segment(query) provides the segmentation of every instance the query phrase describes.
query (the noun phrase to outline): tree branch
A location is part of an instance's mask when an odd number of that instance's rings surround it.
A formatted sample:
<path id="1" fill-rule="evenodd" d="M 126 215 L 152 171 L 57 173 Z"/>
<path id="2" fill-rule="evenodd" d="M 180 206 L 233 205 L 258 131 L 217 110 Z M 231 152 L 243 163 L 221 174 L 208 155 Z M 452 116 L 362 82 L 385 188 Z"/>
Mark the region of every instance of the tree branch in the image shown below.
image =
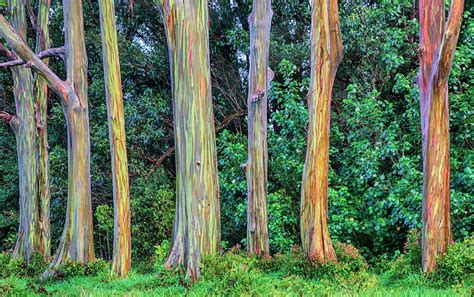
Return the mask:
<path id="1" fill-rule="evenodd" d="M 171 154 L 174 151 L 175 147 L 174 145 L 173 145 L 157 160 L 155 162 L 153 166 L 147 174 L 146 177 L 149 177 L 151 174 L 153 172 L 161 165 L 165 158 Z"/>
<path id="2" fill-rule="evenodd" d="M 244 110 L 240 110 L 228 116 L 224 119 L 223 118 L 222 122 L 217 125 L 216 130 L 218 131 L 222 129 L 228 125 L 231 122 L 236 119 L 241 117 L 241 116 L 245 115 L 246 111 Z"/>
<path id="3" fill-rule="evenodd" d="M 25 0 L 25 6 L 26 6 L 32 27 L 36 30 L 39 43 L 41 49 L 45 49 L 45 41 L 44 32 L 37 22 L 36 17 L 36 16 L 31 5 L 30 0 Z"/>
<path id="4" fill-rule="evenodd" d="M 0 43 L 0 53 L 6 57 L 7 57 L 8 60 L 15 60 L 16 58 L 14 54 L 7 49 L 4 45 Z"/>
<path id="5" fill-rule="evenodd" d="M 18 118 L 14 115 L 12 115 L 4 111 L 0 111 L 0 119 L 4 121 L 5 123 L 10 124 L 10 125 L 16 133 L 19 124 L 18 122 Z"/>
<path id="6" fill-rule="evenodd" d="M 162 164 L 166 157 L 167 157 L 174 151 L 175 147 L 173 144 L 165 153 L 164 153 L 157 159 L 153 159 L 149 157 L 146 156 L 142 150 L 142 155 L 148 160 L 154 163 L 153 167 L 152 167 L 146 175 L 148 177 L 150 176 L 153 171 L 154 171 Z M 226 127 L 229 123 L 238 118 L 246 114 L 245 110 L 240 110 L 228 116 L 219 124 L 217 126 L 216 130 L 218 131 Z"/>
<path id="7" fill-rule="evenodd" d="M 40 52 L 37 56 L 40 59 L 44 59 L 54 57 L 59 57 L 63 58 L 64 56 L 65 51 L 64 47 L 61 47 L 57 48 L 51 48 Z M 0 63 L 0 68 L 8 68 L 23 65 L 28 63 L 21 59 L 16 59 L 8 62 L 2 63 Z"/>
<path id="8" fill-rule="evenodd" d="M 442 41 L 439 51 L 437 63 L 438 80 L 437 81 L 438 85 L 444 85 L 448 80 L 451 69 L 453 62 L 454 54 L 456 47 L 459 35 L 464 7 L 464 0 L 452 0 L 448 18 L 446 25 L 445 30 Z"/>
<path id="9" fill-rule="evenodd" d="M 45 78 L 51 88 L 59 97 L 65 101 L 68 101 L 68 93 L 72 92 L 71 87 L 67 83 L 63 81 L 47 66 L 35 54 L 26 43 L 15 31 L 10 25 L 2 14 L 0 14 L 0 34 L 7 42 L 13 50 L 21 59 L 25 61 L 36 71 Z"/>
<path id="10" fill-rule="evenodd" d="M 12 118 L 13 118 L 13 115 L 10 114 L 4 111 L 0 111 L 0 119 L 7 123 L 9 123 Z"/>

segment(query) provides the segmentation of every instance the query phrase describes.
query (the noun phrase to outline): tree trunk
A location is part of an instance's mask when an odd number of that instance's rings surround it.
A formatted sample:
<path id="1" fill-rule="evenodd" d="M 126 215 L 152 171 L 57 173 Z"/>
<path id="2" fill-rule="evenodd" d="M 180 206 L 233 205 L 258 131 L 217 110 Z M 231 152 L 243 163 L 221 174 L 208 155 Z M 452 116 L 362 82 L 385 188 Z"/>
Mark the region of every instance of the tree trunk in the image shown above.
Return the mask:
<path id="1" fill-rule="evenodd" d="M 65 225 L 58 249 L 52 263 L 42 276 L 44 278 L 51 276 L 55 273 L 55 269 L 66 259 L 86 263 L 95 259 L 94 252 L 91 197 L 90 174 L 90 138 L 87 93 L 88 89 L 87 80 L 87 58 L 85 49 L 82 8 L 82 0 L 63 0 L 65 31 L 65 44 L 67 80 L 63 81 L 30 49 L 25 41 L 7 21 L 4 16 L 0 13 L 0 34 L 8 43 L 19 57 L 46 80 L 51 89 L 61 98 L 66 119 L 68 132 L 68 201 Z"/>
<path id="2" fill-rule="evenodd" d="M 41 235 L 39 216 L 37 166 L 37 144 L 35 120 L 35 111 L 33 87 L 33 79 L 31 70 L 23 66 L 19 66 L 12 69 L 12 73 L 14 85 L 14 91 L 16 111 L 16 121 L 11 122 L 16 135 L 19 173 L 19 207 L 20 205 L 18 237 L 13 253 L 13 257 L 23 259 L 28 263 L 32 254 L 43 251 L 40 245 Z M 10 21 L 12 25 L 23 39 L 26 40 L 26 21 L 25 4 L 23 0 L 12 0 L 9 2 L 10 16 Z"/>
<path id="3" fill-rule="evenodd" d="M 343 52 L 337 4 L 337 0 L 311 0 L 311 7 L 312 22 L 311 31 L 311 79 L 308 97 L 309 117 L 308 142 L 302 184 L 301 209 L 300 220 L 302 249 L 311 260 L 324 263 L 337 260 L 330 238 L 328 226 L 328 166 L 329 154 L 330 110 L 333 84 L 338 66 L 342 60 Z"/>
<path id="4" fill-rule="evenodd" d="M 67 81 L 70 85 L 67 89 L 67 100 L 63 102 L 63 108 L 67 123 L 68 137 L 68 201 L 65 224 L 59 246 L 53 261 L 42 277 L 46 278 L 53 275 L 55 270 L 67 259 L 82 263 L 86 263 L 95 259 L 94 250 L 90 174 L 90 137 L 87 93 L 88 89 L 87 76 L 87 58 L 84 38 L 82 0 L 63 0 L 64 14 Z"/>
<path id="5" fill-rule="evenodd" d="M 50 257 L 51 253 L 50 222 L 50 197 L 49 174 L 49 155 L 48 150 L 49 148 L 47 136 L 47 103 L 49 94 L 48 85 L 45 79 L 41 76 L 37 75 L 35 88 L 36 90 L 36 114 L 38 141 L 38 196 L 40 209 L 41 237 L 41 246 L 45 257 Z M 49 15 L 51 0 L 40 0 L 38 4 L 38 21 L 37 26 L 41 31 L 37 31 L 36 48 L 36 52 L 38 53 L 47 49 L 50 47 L 49 30 Z M 48 66 L 48 58 L 42 61 Z"/>
<path id="6" fill-rule="evenodd" d="M 422 220 L 423 224 L 422 241 L 422 266 L 424 272 L 432 272 L 436 267 L 436 258 L 446 252 L 448 245 L 452 242 L 450 220 L 450 171 L 449 148 L 449 113 L 448 90 L 448 79 L 459 33 L 464 3 L 460 0 L 452 0 L 448 21 L 445 24 L 445 17 L 444 0 L 420 0 L 419 18 L 420 24 L 420 68 L 419 79 L 423 157 L 423 207 Z"/>
<path id="7" fill-rule="evenodd" d="M 248 203 L 247 216 L 247 254 L 256 254 L 264 257 L 270 255 L 268 229 L 267 200 L 267 166 L 268 162 L 267 139 L 267 99 L 268 87 L 273 75 L 268 66 L 271 21 L 272 15 L 271 0 L 254 0 L 252 13 L 249 17 L 250 37 L 250 52 L 249 87 L 247 104 L 248 108 L 248 147 L 247 182 Z"/>
<path id="8" fill-rule="evenodd" d="M 159 1 L 162 9 L 169 51 L 173 96 L 176 152 L 177 190 L 173 245 L 168 259 L 165 264 L 167 267 L 181 264 L 187 266 L 187 275 L 194 282 L 200 276 L 199 263 L 201 254 L 217 253 L 220 243 L 220 218 L 215 131 L 212 107 L 208 35 L 209 29 L 208 0 L 177 0 L 172 2 L 164 1 Z"/>
<path id="9" fill-rule="evenodd" d="M 114 205 L 114 237 L 112 270 L 121 277 L 126 277 L 130 271 L 131 265 L 131 247 L 130 214 L 129 183 L 124 113 L 123 99 L 117 36 L 117 30 L 115 20 L 114 0 L 99 0 L 102 40 L 104 72 L 108 113 L 109 135 L 111 148 L 112 170 Z"/>

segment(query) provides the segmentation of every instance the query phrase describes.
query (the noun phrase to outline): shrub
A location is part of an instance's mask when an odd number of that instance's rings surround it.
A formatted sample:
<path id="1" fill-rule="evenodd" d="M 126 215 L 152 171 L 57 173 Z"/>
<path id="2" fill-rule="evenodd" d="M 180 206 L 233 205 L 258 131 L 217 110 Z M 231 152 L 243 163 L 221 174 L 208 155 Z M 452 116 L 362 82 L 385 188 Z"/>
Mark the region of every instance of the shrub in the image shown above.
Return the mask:
<path id="1" fill-rule="evenodd" d="M 275 289 L 276 285 L 295 289 L 299 286 L 296 283 L 311 287 L 315 284 L 322 287 L 327 286 L 353 289 L 370 286 L 376 278 L 367 272 L 367 263 L 356 248 L 347 244 L 336 243 L 335 248 L 339 261 L 335 263 L 331 262 L 325 264 L 309 261 L 297 245 L 292 250 L 282 254 L 279 253 L 270 258 L 260 259 L 254 256 L 248 257 L 239 247 L 235 247 L 225 254 L 219 255 L 210 255 L 203 257 L 201 269 L 203 282 L 212 285 L 212 292 L 240 294 L 270 294 L 270 290 Z"/>
<path id="2" fill-rule="evenodd" d="M 163 265 L 167 258 L 168 254 L 170 250 L 170 242 L 167 240 L 163 240 L 160 245 L 155 246 L 154 256 L 153 261 L 153 267 L 155 271 L 159 271 L 163 270 L 164 266 L 165 265 Z"/>
<path id="3" fill-rule="evenodd" d="M 151 262 L 142 267 L 143 272 L 147 273 L 154 272 L 156 273 L 156 279 L 149 284 L 141 284 L 140 288 L 145 288 L 149 286 L 150 289 L 155 288 L 158 286 L 164 287 L 177 286 L 182 286 L 186 288 L 191 285 L 188 278 L 186 278 L 185 270 L 181 266 L 175 267 L 167 268 L 163 265 L 166 261 L 170 251 L 171 247 L 171 242 L 168 240 L 163 240 L 159 245 L 154 246 L 154 256 L 152 257 Z"/>
<path id="4" fill-rule="evenodd" d="M 471 282 L 473 281 L 472 277 L 474 272 L 474 237 L 470 237 L 461 242 L 457 242 L 450 246 L 445 254 L 437 262 L 437 268 L 435 272 L 427 275 L 428 279 L 440 285 L 453 285 L 460 284 L 464 282 Z"/>
<path id="5" fill-rule="evenodd" d="M 175 197 L 174 190 L 167 186 L 160 185 L 156 180 L 158 173 L 151 175 L 148 180 L 140 180 L 140 189 L 138 185 L 131 191 L 131 222 L 132 244 L 132 257 L 140 259 L 148 259 L 154 255 L 154 247 L 164 240 L 171 238 L 174 216 L 174 203 Z"/>
<path id="6" fill-rule="evenodd" d="M 6 278 L 4 279 L 0 278 L 0 295 L 3 296 L 12 295 L 10 296 L 16 295 L 19 290 L 18 289 L 17 279 L 14 277 L 9 277 L 11 278 Z"/>
<path id="7" fill-rule="evenodd" d="M 292 199 L 282 190 L 277 192 L 269 194 L 267 199 L 268 207 L 268 223 L 270 246 L 272 252 L 285 252 L 291 249 L 292 246 L 299 240 L 298 237 L 299 232 L 298 227 L 299 208 L 292 206 Z"/>
<path id="8" fill-rule="evenodd" d="M 366 261 L 355 247 L 349 244 L 336 242 L 334 246 L 338 261 L 324 264 L 316 262 L 310 261 L 297 245 L 290 252 L 283 254 L 277 254 L 271 259 L 265 259 L 259 262 L 259 266 L 263 271 L 270 272 L 280 271 L 288 275 L 295 275 L 304 277 L 304 278 L 317 280 L 335 278 L 345 278 L 351 276 L 351 274 L 366 272 L 368 266 Z"/>
<path id="9" fill-rule="evenodd" d="M 13 275 L 18 275 L 21 270 L 22 264 L 23 266 L 23 261 L 19 259 L 13 259 L 9 253 L 0 253 L 0 274 L 2 278 L 4 278 Z"/>
<path id="10" fill-rule="evenodd" d="M 110 263 L 102 259 L 97 259 L 97 260 L 90 262 L 87 264 L 85 266 L 84 276 L 95 276 L 104 275 L 110 273 L 111 269 L 111 267 Z"/>
<path id="11" fill-rule="evenodd" d="M 388 263 L 387 275 L 390 282 L 397 283 L 404 285 L 415 282 L 419 284 L 421 283 L 433 287 L 444 287 L 462 284 L 466 282 L 471 282 L 470 278 L 474 271 L 474 254 L 473 245 L 474 241 L 473 237 L 467 238 L 461 242 L 457 242 L 449 246 L 445 254 L 438 258 L 436 270 L 432 273 L 422 274 L 421 265 L 422 249 L 419 231 L 415 229 L 410 231 L 405 246 L 404 253 L 394 260 Z"/>
<path id="12" fill-rule="evenodd" d="M 83 264 L 77 261 L 67 261 L 62 264 L 58 270 L 61 277 L 68 278 L 82 276 L 102 276 L 110 274 L 111 268 L 110 263 L 102 259 L 98 259 L 85 264 Z"/>
<path id="13" fill-rule="evenodd" d="M 101 257 L 111 261 L 113 250 L 114 224 L 114 211 L 113 207 L 108 204 L 103 204 L 97 206 L 94 213 L 94 217 L 96 221 L 94 226 L 95 244 L 95 250 L 97 254 Z"/>
<path id="14" fill-rule="evenodd" d="M 232 249 L 228 252 L 222 255 L 215 254 L 204 256 L 201 261 L 201 269 L 203 282 L 211 282 L 214 286 L 213 291 L 223 295 L 234 294 L 239 294 L 236 292 L 246 292 L 252 288 L 256 281 L 262 277 L 261 271 L 259 270 L 258 265 L 259 260 L 255 257 L 247 257 L 245 253 L 238 247 Z"/>
<path id="15" fill-rule="evenodd" d="M 410 275 L 416 273 L 421 274 L 421 242 L 420 233 L 417 228 L 409 231 L 406 242 L 404 248 L 404 253 L 399 256 L 394 260 L 388 263 L 388 269 L 387 269 L 389 277 L 393 279 L 401 279 L 405 278 Z"/>
<path id="16" fill-rule="evenodd" d="M 240 166 L 247 161 L 247 139 L 243 133 L 233 133 L 228 130 L 224 130 L 217 134 L 218 164 L 219 183 L 221 210 L 221 219 L 222 225 L 221 227 L 222 239 L 228 242 L 230 246 L 241 243 L 242 238 L 246 237 L 246 214 L 247 204 L 246 197 L 247 195 L 245 174 Z"/>
<path id="17" fill-rule="evenodd" d="M 16 259 L 12 258 L 10 254 L 6 253 L 0 253 L 0 277 L 4 278 L 12 276 L 23 277 L 32 277 L 40 275 L 46 268 L 47 264 L 44 260 L 40 254 L 33 254 L 28 265 L 23 259 Z"/>
<path id="18" fill-rule="evenodd" d="M 227 278 L 232 275 L 243 273 L 254 272 L 258 271 L 258 259 L 255 257 L 248 257 L 244 252 L 240 250 L 240 246 L 238 246 L 233 248 L 228 252 L 221 255 L 217 254 L 207 255 L 201 258 L 201 269 L 204 280 L 221 280 Z"/>
<path id="19" fill-rule="evenodd" d="M 357 248 L 350 244 L 337 242 L 334 244 L 335 252 L 337 257 L 339 269 L 340 271 L 351 272 L 359 272 L 367 269 L 368 267 L 366 260 L 362 256 Z"/>

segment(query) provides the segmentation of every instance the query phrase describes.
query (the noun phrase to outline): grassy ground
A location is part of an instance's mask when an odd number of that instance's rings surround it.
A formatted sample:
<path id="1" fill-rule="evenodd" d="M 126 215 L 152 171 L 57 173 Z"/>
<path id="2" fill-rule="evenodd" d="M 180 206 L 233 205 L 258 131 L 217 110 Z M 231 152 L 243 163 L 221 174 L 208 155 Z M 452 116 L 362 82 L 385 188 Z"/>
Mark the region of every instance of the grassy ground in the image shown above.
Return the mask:
<path id="1" fill-rule="evenodd" d="M 420 279 L 414 278 L 412 284 L 391 284 L 383 276 L 371 275 L 367 278 L 364 284 L 356 284 L 352 287 L 343 284 L 337 284 L 330 281 L 322 281 L 306 280 L 297 276 L 284 276 L 276 274 L 268 274 L 256 275 L 241 281 L 228 279 L 225 282 L 205 279 L 191 287 L 179 277 L 172 280 L 163 281 L 170 276 L 157 273 L 140 274 L 135 272 L 129 278 L 123 280 L 106 276 L 84 277 L 74 277 L 60 281 L 39 282 L 32 278 L 25 278 L 11 277 L 0 280 L 0 295 L 31 296 L 35 295 L 70 296 L 174 296 L 182 295 L 197 296 L 219 295 L 236 296 L 336 296 L 472 296 L 472 290 L 466 286 L 456 286 L 448 288 L 431 288 L 420 283 Z"/>
<path id="2" fill-rule="evenodd" d="M 202 257 L 201 267 L 202 279 L 193 285 L 189 284 L 183 270 L 166 270 L 162 264 L 166 258 L 170 244 L 156 247 L 155 256 L 149 262 L 135 267 L 128 279 L 120 279 L 110 274 L 110 264 L 103 260 L 98 260 L 85 265 L 75 262 L 67 262 L 59 269 L 57 278 L 39 282 L 38 277 L 48 265 L 40 256 L 33 258 L 29 265 L 25 265 L 22 260 L 14 259 L 8 254 L 0 254 L 0 296 L 182 296 L 343 296 L 473 296 L 474 272 L 474 246 L 472 237 L 454 244 L 438 262 L 437 272 L 427 275 L 422 275 L 420 266 L 421 250 L 418 238 L 409 239 L 406 246 L 406 253 L 394 259 L 376 258 L 369 264 L 352 245 L 336 243 L 335 248 L 338 262 L 329 262 L 324 265 L 308 261 L 305 255 L 297 248 L 284 254 L 277 254 L 269 259 L 258 259 L 254 257 L 248 257 L 244 251 L 234 248 L 224 253 Z"/>

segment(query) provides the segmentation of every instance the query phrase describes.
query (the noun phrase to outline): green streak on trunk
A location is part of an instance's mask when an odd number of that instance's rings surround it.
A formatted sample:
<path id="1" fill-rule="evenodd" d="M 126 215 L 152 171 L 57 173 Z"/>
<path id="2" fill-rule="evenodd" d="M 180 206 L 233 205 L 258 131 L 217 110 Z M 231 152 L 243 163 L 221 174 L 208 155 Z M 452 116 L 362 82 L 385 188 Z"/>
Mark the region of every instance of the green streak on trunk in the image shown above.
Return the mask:
<path id="1" fill-rule="evenodd" d="M 268 87 L 271 80 L 271 71 L 268 67 L 270 35 L 272 13 L 271 6 L 271 0 L 254 0 L 252 13 L 249 18 L 250 34 L 250 60 L 248 102 L 248 147 L 247 180 L 248 205 L 247 214 L 247 253 L 266 257 L 270 255 L 269 246 L 267 204 L 267 166 L 268 162 L 267 139 L 267 121 Z"/>
<path id="2" fill-rule="evenodd" d="M 87 94 L 88 90 L 87 75 L 87 57 L 85 48 L 82 1 L 78 0 L 63 0 L 64 15 L 67 80 L 70 85 L 67 91 L 67 102 L 63 102 L 63 108 L 67 123 L 68 137 L 68 200 L 65 224 L 59 246 L 52 263 L 42 277 L 46 278 L 54 274 L 54 270 L 58 267 L 67 259 L 86 263 L 95 259 L 94 250 L 91 194 L 90 175 L 90 139 L 88 105 Z"/>
<path id="3" fill-rule="evenodd" d="M 173 246 L 165 266 L 183 265 L 187 266 L 187 274 L 194 282 L 200 275 L 199 266 L 201 254 L 217 253 L 220 242 L 220 218 L 215 131 L 212 107 L 208 35 L 209 31 L 208 1 L 202 0 L 177 0 L 173 1 L 160 1 L 168 43 L 172 83 L 175 129 L 177 185 L 176 209 L 173 240 Z"/>
<path id="4" fill-rule="evenodd" d="M 41 235 L 39 219 L 38 190 L 37 169 L 37 144 L 35 120 L 35 111 L 33 89 L 33 80 L 31 70 L 23 66 L 12 68 L 12 71 L 17 121 L 13 126 L 16 135 L 19 173 L 19 202 L 20 210 L 19 219 L 18 238 L 13 253 L 13 257 L 23 259 L 28 263 L 32 254 L 36 253 L 41 251 L 40 242 Z M 24 0 L 10 0 L 9 4 L 10 14 L 10 21 L 13 27 L 24 40 L 26 40 L 26 18 Z"/>
<path id="5" fill-rule="evenodd" d="M 51 253 L 50 222 L 50 197 L 49 174 L 49 162 L 47 130 L 47 115 L 48 85 L 45 79 L 41 76 L 37 75 L 35 88 L 36 90 L 36 116 L 38 135 L 38 193 L 40 210 L 41 236 L 41 248 L 45 257 L 50 257 Z M 51 0 L 40 0 L 38 4 L 38 26 L 42 31 L 42 35 L 37 32 L 36 49 L 37 53 L 50 47 L 49 32 L 49 13 L 51 4 Z M 48 58 L 42 61 L 48 66 Z M 41 44 L 43 39 L 44 44 Z"/>
<path id="6" fill-rule="evenodd" d="M 311 29 L 311 76 L 309 93 L 308 97 L 309 117 L 308 142 L 302 184 L 301 207 L 300 221 L 302 248 L 306 255 L 312 260 L 324 263 L 337 260 L 330 238 L 328 226 L 328 175 L 330 116 L 330 108 L 333 83 L 338 66 L 342 59 L 342 44 L 337 5 L 337 0 L 311 0 L 311 7 L 312 22 Z"/>
<path id="7" fill-rule="evenodd" d="M 117 30 L 115 22 L 115 9 L 113 0 L 100 0 L 100 15 L 102 39 L 104 71 L 108 114 L 109 134 L 111 149 L 114 208 L 114 247 L 112 269 L 116 273 L 121 277 L 126 277 L 130 271 L 131 265 L 131 247 L 130 214 L 129 183 L 124 112 L 122 88 L 120 69 L 117 35 Z"/>

